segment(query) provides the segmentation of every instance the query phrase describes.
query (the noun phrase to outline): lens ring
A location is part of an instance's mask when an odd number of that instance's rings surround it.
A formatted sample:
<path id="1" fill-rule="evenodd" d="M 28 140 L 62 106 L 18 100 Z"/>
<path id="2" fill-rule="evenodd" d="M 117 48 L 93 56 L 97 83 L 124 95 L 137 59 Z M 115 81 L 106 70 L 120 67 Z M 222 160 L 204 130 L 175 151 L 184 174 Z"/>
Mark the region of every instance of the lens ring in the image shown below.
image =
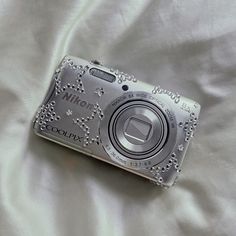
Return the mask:
<path id="1" fill-rule="evenodd" d="M 176 144 L 177 132 L 177 126 L 176 115 L 170 103 L 168 103 L 164 96 L 160 96 L 154 95 L 150 93 L 141 91 L 130 91 L 118 96 L 113 100 L 107 104 L 104 110 L 104 118 L 101 120 L 98 131 L 101 138 L 101 143 L 103 148 L 106 153 L 105 158 L 109 158 L 113 163 L 130 169 L 137 170 L 146 169 L 156 165 L 166 159 L 171 153 L 173 149 Z M 160 149 L 155 153 L 156 149 L 151 150 L 150 155 L 142 155 L 140 156 L 136 155 L 135 158 L 126 156 L 127 153 L 122 154 L 122 153 L 118 151 L 118 148 L 114 146 L 115 141 L 111 141 L 114 140 L 114 132 L 111 128 L 115 118 L 114 114 L 118 114 L 115 112 L 126 104 L 130 106 L 131 102 L 139 103 L 143 101 L 146 105 L 153 106 L 153 109 L 157 111 L 162 118 L 163 123 L 165 132 L 163 132 L 163 144 L 159 144 Z"/>
<path id="2" fill-rule="evenodd" d="M 146 101 L 138 100 L 134 100 L 123 104 L 115 110 L 111 117 L 109 124 L 109 134 L 110 140 L 115 149 L 124 156 L 128 158 L 135 159 L 144 159 L 149 158 L 154 155 L 158 153 L 162 148 L 166 141 L 168 136 L 168 125 L 165 116 L 158 107 L 151 103 Z M 122 124 L 124 125 L 122 128 Z"/>
<path id="3" fill-rule="evenodd" d="M 121 130 L 117 123 L 120 119 L 122 124 L 122 119 L 119 118 L 128 110 L 134 109 L 138 107 L 145 109 L 147 109 L 147 107 L 137 105 L 135 106 L 131 106 L 127 108 L 126 108 L 119 113 L 115 119 L 114 123 L 113 124 L 113 133 L 115 137 L 115 140 L 119 146 L 127 152 L 134 155 L 143 155 L 148 152 L 152 149 L 159 145 L 160 142 L 163 136 L 163 125 L 162 121 L 157 113 L 151 109 L 150 110 L 155 117 L 156 118 L 157 118 L 160 124 L 159 137 L 156 137 L 157 140 L 158 138 L 157 142 L 151 138 L 149 138 L 149 143 L 155 144 L 156 145 L 151 145 L 151 148 L 146 147 L 147 151 L 139 151 L 138 147 L 139 146 L 135 145 L 135 149 L 136 150 L 132 151 L 127 148 L 126 149 L 126 145 L 122 145 L 122 142 L 120 142 L 118 135 Z M 127 119 L 126 123 L 132 123 L 128 121 L 131 120 L 136 120 L 136 123 L 141 121 L 137 120 L 139 119 L 133 118 L 134 119 L 130 118 L 132 119 Z M 149 137 L 152 136 L 154 136 L 153 132 L 146 132 Z M 149 126 L 150 123 L 148 124 L 144 122 L 143 124 Z M 145 141 L 141 140 L 140 143 L 144 142 Z M 149 134 L 152 133 L 152 135 Z M 136 139 L 138 138 L 136 137 L 135 137 Z M 129 138 L 129 133 L 128 136 Z M 145 140 L 145 135 L 144 138 Z"/>

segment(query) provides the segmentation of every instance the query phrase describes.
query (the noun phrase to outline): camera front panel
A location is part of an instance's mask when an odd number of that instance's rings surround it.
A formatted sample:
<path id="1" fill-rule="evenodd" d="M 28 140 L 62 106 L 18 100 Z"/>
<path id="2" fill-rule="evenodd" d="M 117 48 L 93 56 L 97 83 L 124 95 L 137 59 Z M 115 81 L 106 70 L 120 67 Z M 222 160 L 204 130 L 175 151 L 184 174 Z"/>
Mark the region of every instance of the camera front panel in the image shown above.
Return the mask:
<path id="1" fill-rule="evenodd" d="M 154 86 L 138 81 L 135 77 L 116 70 L 106 68 L 99 64 L 72 57 L 65 57 L 55 72 L 51 84 L 44 100 L 36 114 L 34 124 L 36 134 L 68 147 L 97 158 L 154 181 L 158 184 L 169 186 L 173 183 L 180 169 L 186 149 L 196 127 L 200 106 L 195 102 L 163 89 L 158 86 Z"/>

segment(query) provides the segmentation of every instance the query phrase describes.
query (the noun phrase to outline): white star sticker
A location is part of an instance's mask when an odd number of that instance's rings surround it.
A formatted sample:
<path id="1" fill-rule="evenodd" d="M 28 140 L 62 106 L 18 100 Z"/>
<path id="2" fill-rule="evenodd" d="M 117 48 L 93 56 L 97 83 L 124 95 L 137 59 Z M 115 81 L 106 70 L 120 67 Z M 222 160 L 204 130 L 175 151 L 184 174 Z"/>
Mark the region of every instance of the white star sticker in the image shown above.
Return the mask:
<path id="1" fill-rule="evenodd" d="M 73 114 L 72 110 L 68 109 L 66 113 L 67 116 L 69 116 Z"/>

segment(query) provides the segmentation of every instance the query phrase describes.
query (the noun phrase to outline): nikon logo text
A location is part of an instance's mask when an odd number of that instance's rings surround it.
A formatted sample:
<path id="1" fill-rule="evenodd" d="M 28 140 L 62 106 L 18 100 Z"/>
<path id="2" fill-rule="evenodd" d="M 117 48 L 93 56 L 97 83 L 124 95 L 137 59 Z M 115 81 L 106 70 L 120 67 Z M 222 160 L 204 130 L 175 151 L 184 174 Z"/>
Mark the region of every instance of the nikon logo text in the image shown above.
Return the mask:
<path id="1" fill-rule="evenodd" d="M 74 104 L 79 105 L 79 106 L 90 110 L 94 109 L 94 105 L 84 100 L 81 100 L 79 96 L 71 93 L 65 92 L 65 93 L 62 98 L 62 99 Z"/>

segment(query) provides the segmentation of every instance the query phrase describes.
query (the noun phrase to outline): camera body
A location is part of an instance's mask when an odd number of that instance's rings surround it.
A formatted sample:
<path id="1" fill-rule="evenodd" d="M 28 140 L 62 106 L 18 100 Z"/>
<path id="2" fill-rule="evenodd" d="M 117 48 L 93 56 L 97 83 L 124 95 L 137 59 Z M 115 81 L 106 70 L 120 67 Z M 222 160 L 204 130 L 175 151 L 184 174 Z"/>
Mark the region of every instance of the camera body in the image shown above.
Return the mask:
<path id="1" fill-rule="evenodd" d="M 96 61 L 89 62 L 76 57 L 66 56 L 55 71 L 52 81 L 42 104 L 36 113 L 33 125 L 36 134 L 50 140 L 106 162 L 146 178 L 159 185 L 169 187 L 174 183 L 179 172 L 188 146 L 197 126 L 200 107 L 198 103 L 157 86 L 150 85 L 138 80 L 134 76 L 126 74 L 117 70 L 106 68 Z"/>

